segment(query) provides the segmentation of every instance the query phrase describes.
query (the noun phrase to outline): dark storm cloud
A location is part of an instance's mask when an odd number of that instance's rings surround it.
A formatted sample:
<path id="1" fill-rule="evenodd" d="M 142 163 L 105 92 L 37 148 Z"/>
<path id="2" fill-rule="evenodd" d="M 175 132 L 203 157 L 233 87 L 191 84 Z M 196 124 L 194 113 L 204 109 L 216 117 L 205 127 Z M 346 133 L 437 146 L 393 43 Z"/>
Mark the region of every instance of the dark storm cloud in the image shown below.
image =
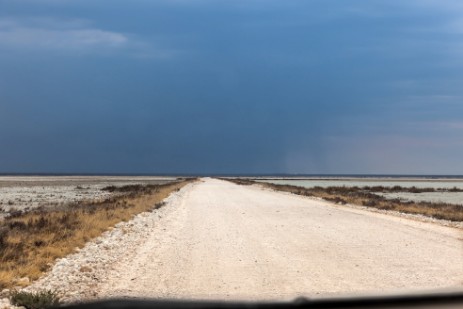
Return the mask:
<path id="1" fill-rule="evenodd" d="M 405 4 L 399 1 L 233 1 L 113 1 L 109 7 L 106 1 L 3 1 L 0 16 L 0 141 L 2 148 L 0 171 L 13 172 L 273 173 L 277 172 L 316 173 L 462 173 L 463 165 L 458 155 L 462 153 L 463 113 L 461 102 L 463 19 L 459 17 L 463 7 L 456 1 L 410 1 Z"/>

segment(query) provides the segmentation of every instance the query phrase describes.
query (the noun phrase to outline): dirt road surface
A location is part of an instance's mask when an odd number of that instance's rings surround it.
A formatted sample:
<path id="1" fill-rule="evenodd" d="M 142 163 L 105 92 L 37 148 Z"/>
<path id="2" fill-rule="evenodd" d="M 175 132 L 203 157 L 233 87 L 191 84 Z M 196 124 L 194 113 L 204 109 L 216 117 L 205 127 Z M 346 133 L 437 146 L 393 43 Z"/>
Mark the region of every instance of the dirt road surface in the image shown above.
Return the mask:
<path id="1" fill-rule="evenodd" d="M 398 292 L 463 286 L 463 243 L 461 230 L 436 225 L 332 204 L 327 202 L 268 190 L 253 186 L 241 186 L 225 181 L 206 178 L 188 188 L 178 203 L 169 206 L 158 225 L 143 244 L 131 252 L 132 259 L 122 261 L 107 275 L 113 277 L 99 287 L 98 297 L 112 297 L 116 296 L 197 299 L 290 299 L 302 295 L 310 297 L 335 293 L 353 293 Z"/>

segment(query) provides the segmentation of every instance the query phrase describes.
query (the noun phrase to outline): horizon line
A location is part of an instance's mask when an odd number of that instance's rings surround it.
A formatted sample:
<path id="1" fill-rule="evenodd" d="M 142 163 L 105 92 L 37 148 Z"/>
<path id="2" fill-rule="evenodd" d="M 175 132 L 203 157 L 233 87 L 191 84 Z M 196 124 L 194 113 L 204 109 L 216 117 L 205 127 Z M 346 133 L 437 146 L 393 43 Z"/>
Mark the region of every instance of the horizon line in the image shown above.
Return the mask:
<path id="1" fill-rule="evenodd" d="M 332 173 L 177 173 L 106 173 L 86 173 L 80 172 L 76 173 L 72 172 L 0 172 L 0 176 L 131 176 L 174 177 L 393 177 L 400 178 L 411 177 L 426 178 L 424 177 L 433 178 L 441 177 L 448 178 L 463 178 L 463 174 L 392 174 L 384 173 L 386 174 L 372 173 L 338 173 L 340 174 Z"/>

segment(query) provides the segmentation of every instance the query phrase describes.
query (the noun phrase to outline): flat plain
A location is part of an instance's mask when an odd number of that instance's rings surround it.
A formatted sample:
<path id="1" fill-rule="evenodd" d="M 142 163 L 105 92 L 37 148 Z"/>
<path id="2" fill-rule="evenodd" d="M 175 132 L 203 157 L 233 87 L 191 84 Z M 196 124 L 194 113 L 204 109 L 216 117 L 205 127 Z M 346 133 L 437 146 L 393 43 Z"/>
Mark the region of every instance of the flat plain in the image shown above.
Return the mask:
<path id="1" fill-rule="evenodd" d="M 113 185 L 121 186 L 135 184 L 163 184 L 175 180 L 175 177 L 122 176 L 0 176 L 0 218 L 4 215 L 12 210 L 18 210 L 25 211 L 39 207 L 49 208 L 66 205 L 70 203 L 87 202 L 97 202 L 109 197 L 114 193 L 102 190 L 105 187 Z"/>
<path id="2" fill-rule="evenodd" d="M 91 243 L 78 252 L 59 262 L 49 275 L 41 279 L 32 288 L 48 287 L 54 289 L 63 288 L 71 301 L 90 298 L 125 297 L 191 299 L 287 300 L 300 296 L 319 297 L 339 295 L 416 292 L 446 288 L 463 289 L 463 237 L 461 229 L 348 207 L 309 197 L 299 196 L 256 186 L 244 186 L 217 179 L 204 178 L 183 188 L 161 208 L 120 225 L 109 234 Z M 92 270 L 84 273 L 78 271 L 81 266 Z"/>

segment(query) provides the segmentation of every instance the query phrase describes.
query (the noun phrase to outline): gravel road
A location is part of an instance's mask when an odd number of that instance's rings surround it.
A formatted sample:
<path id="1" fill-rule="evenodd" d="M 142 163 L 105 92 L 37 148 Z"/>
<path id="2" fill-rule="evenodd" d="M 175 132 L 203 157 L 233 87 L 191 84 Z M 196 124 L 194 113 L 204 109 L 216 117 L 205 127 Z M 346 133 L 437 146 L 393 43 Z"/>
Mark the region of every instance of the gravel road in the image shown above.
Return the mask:
<path id="1" fill-rule="evenodd" d="M 224 299 L 291 299 L 297 296 L 314 296 L 341 293 L 399 292 L 450 287 L 463 288 L 463 236 L 461 230 L 403 218 L 336 205 L 319 200 L 273 191 L 255 186 L 240 186 L 226 181 L 204 178 L 199 182 L 182 189 L 178 198 L 168 204 L 145 233 L 144 239 L 126 251 L 124 258 L 119 258 L 105 274 L 106 278 L 97 279 L 96 297 L 134 297 Z"/>

